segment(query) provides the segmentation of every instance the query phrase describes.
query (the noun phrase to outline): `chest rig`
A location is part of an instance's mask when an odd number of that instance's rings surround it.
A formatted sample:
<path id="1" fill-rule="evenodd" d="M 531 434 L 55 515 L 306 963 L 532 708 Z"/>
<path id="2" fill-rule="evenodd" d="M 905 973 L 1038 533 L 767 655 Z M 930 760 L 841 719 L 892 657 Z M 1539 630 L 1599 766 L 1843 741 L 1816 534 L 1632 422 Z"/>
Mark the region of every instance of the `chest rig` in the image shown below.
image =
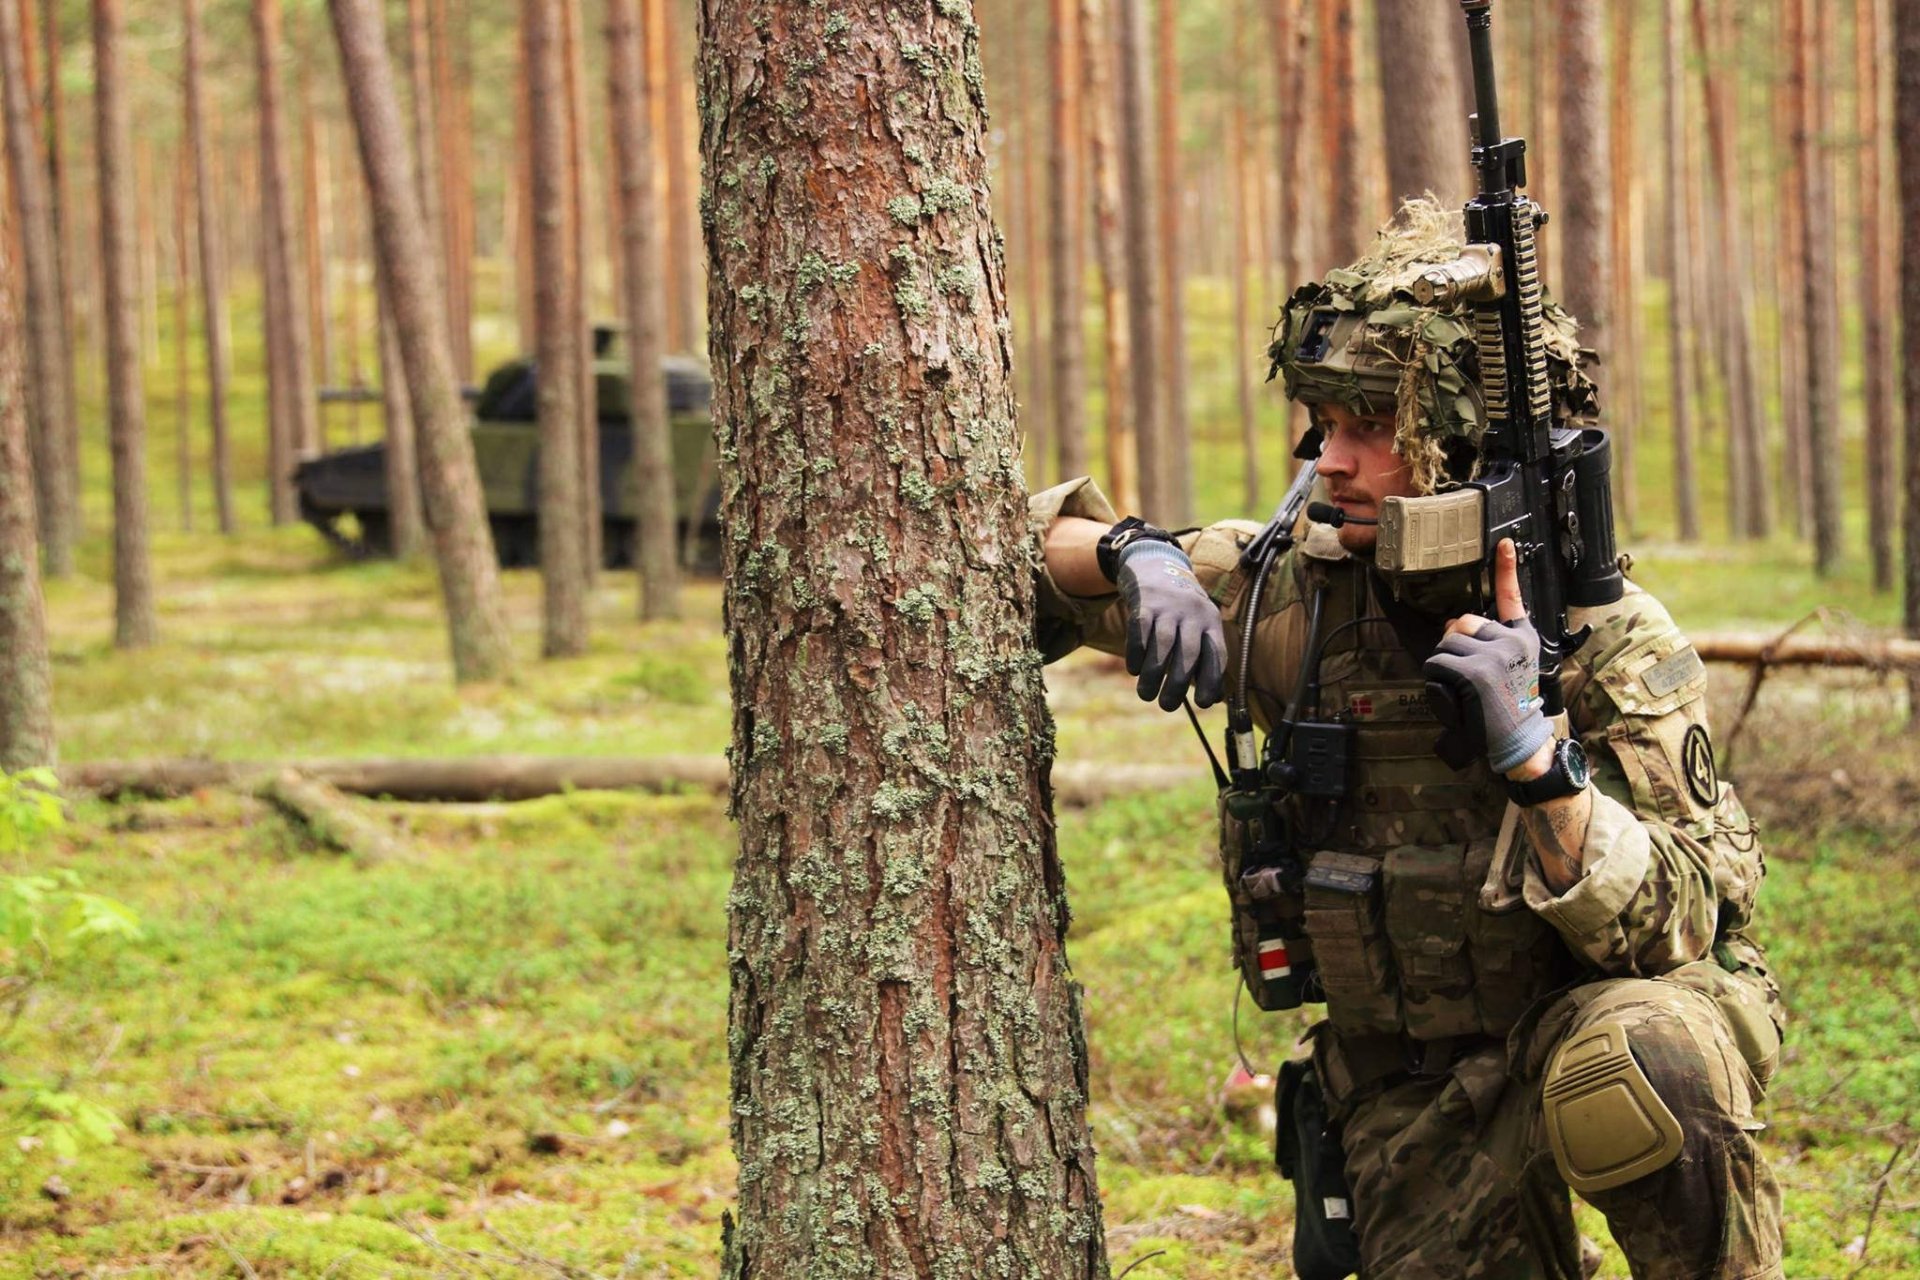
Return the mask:
<path id="1" fill-rule="evenodd" d="M 1266 1011 L 1324 1001 L 1332 1027 L 1346 1036 L 1388 1033 L 1424 1042 L 1506 1032 L 1536 997 L 1552 989 L 1565 954 L 1553 932 L 1523 904 L 1517 883 L 1488 874 L 1494 865 L 1515 866 L 1510 842 L 1523 838 L 1508 825 L 1502 847 L 1506 791 L 1482 759 L 1455 771 L 1434 752 L 1442 726 L 1428 706 L 1415 638 L 1389 620 L 1390 605 L 1367 566 L 1311 539 L 1275 571 L 1294 575 L 1281 589 L 1248 590 L 1239 597 L 1240 668 L 1230 709 L 1229 763 L 1219 799 L 1222 869 L 1232 907 L 1235 958 L 1250 995 Z M 1252 641 L 1265 613 L 1303 609 L 1306 636 L 1298 656 L 1259 652 Z M 1284 706 L 1249 696 L 1249 668 L 1292 675 Z M 1257 706 L 1265 743 L 1252 751 Z"/>

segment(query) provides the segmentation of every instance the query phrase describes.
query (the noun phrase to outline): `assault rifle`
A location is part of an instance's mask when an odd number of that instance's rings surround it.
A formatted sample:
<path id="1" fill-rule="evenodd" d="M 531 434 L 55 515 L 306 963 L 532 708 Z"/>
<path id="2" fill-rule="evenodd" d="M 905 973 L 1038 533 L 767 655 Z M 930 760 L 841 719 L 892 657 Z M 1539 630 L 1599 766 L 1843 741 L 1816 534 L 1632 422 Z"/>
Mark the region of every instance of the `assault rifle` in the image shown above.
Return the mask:
<path id="1" fill-rule="evenodd" d="M 1562 660 L 1584 644 L 1589 629 L 1569 630 L 1567 608 L 1611 603 L 1622 595 L 1609 492 L 1610 443 L 1604 430 L 1556 425 L 1550 394 L 1542 291 L 1535 236 L 1547 217 L 1526 195 L 1525 140 L 1501 134 L 1491 32 L 1493 0 L 1463 0 L 1476 91 L 1471 156 L 1479 191 L 1464 205 L 1468 245 L 1458 259 L 1423 272 L 1410 288 L 1416 302 L 1426 305 L 1472 304 L 1480 383 L 1486 419 L 1477 476 L 1460 488 L 1432 496 L 1383 500 L 1375 564 L 1388 574 L 1431 572 L 1480 564 L 1489 589 L 1498 541 L 1512 537 L 1518 553 L 1518 574 L 1529 617 L 1540 637 L 1540 689 L 1548 716 L 1563 710 L 1558 678 Z M 1443 689 L 1430 688 L 1437 714 L 1450 725 L 1461 725 L 1460 712 Z M 1450 733 L 1442 754 L 1464 757 L 1473 747 Z"/>

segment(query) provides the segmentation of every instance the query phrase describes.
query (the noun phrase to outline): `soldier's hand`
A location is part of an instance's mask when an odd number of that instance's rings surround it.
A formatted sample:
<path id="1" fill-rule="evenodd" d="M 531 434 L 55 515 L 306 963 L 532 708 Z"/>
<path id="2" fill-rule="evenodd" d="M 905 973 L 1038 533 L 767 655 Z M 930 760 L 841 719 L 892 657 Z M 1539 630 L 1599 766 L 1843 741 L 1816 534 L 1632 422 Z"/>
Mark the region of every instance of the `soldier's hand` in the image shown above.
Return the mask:
<path id="1" fill-rule="evenodd" d="M 1196 704 L 1205 708 L 1221 700 L 1225 674 L 1226 638 L 1219 611 L 1195 576 L 1191 561 L 1179 547 L 1165 542 L 1139 541 L 1119 552 L 1116 583 L 1126 604 L 1128 619 L 1127 670 L 1138 677 L 1138 692 L 1142 700 L 1155 700 L 1166 711 L 1178 710 L 1191 688 Z"/>
<path id="2" fill-rule="evenodd" d="M 1481 733 L 1490 766 L 1501 774 L 1528 760 L 1551 736 L 1551 728 L 1541 711 L 1538 635 L 1527 616 L 1518 580 L 1516 555 L 1512 540 L 1503 540 L 1497 547 L 1494 584 L 1498 622 L 1470 613 L 1449 621 L 1436 653 L 1423 665 L 1427 680 L 1450 691 L 1463 717 L 1471 718 Z"/>

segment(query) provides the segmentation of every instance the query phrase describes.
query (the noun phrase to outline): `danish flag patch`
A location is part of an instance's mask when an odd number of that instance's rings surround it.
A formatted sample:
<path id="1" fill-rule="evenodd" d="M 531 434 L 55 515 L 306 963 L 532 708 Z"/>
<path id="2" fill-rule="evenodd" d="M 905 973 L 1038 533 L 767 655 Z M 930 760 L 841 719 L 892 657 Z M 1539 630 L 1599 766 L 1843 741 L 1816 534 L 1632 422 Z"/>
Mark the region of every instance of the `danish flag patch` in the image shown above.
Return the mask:
<path id="1" fill-rule="evenodd" d="M 1271 980 L 1291 976 L 1290 958 L 1287 951 L 1285 941 L 1280 938 L 1260 941 L 1258 947 L 1259 968 L 1264 979 Z"/>

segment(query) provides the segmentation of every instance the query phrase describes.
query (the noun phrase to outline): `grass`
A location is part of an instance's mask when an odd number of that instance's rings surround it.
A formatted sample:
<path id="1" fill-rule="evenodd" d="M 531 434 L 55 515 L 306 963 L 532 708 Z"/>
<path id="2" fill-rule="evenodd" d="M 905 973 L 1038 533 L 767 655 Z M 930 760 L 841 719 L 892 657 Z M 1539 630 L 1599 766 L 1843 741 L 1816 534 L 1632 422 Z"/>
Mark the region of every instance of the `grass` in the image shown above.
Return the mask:
<path id="1" fill-rule="evenodd" d="M 528 1273 L 669 1276 L 712 1276 L 735 1171 L 727 1147 L 725 913 L 733 832 L 713 799 L 579 794 L 510 806 L 367 806 L 407 834 L 413 860 L 369 866 L 328 853 L 256 801 L 214 792 L 163 803 L 82 802 L 44 862 L 71 867 L 142 914 L 146 941 L 73 968 L 34 998 L 8 1072 L 52 1075 L 113 1108 L 128 1130 L 67 1165 L 0 1132 L 0 1276 L 369 1277 Z M 538 580 L 528 572 L 504 577 L 521 670 L 510 682 L 453 690 L 433 574 L 424 565 L 341 564 L 305 529 L 267 530 L 256 484 L 243 536 L 156 535 L 162 644 L 140 655 L 111 650 L 104 452 L 94 418 L 86 460 L 91 533 L 74 578 L 48 586 L 60 741 L 67 761 L 150 755 L 256 759 L 522 751 L 640 755 L 723 750 L 729 726 L 717 585 L 695 584 L 684 623 L 639 625 L 629 581 L 607 576 L 594 595 L 595 647 L 585 658 L 538 663 Z M 1762 917 L 1795 1017 L 1764 1140 L 1788 1195 L 1789 1275 L 1894 1276 L 1920 1273 L 1920 1176 L 1912 1159 L 1920 1084 L 1920 756 L 1901 729 L 1900 691 L 1874 676 L 1779 676 L 1769 683 L 1739 754 L 1738 777 L 1765 829 L 1772 869 Z M 1202 763 L 1185 723 L 1142 708 L 1110 659 L 1080 654 L 1048 672 L 1063 759 L 1191 761 L 1193 786 L 1060 816 L 1075 918 L 1071 954 L 1088 994 L 1095 1130 L 1115 1269 L 1160 1249 L 1136 1278 L 1283 1275 L 1292 1203 L 1257 1126 L 1228 1117 L 1219 1092 L 1233 1053 L 1232 1000 Z M 1839 578 L 1815 581 L 1799 545 L 1688 548 L 1643 535 L 1636 572 L 1692 629 L 1779 628 L 1821 604 L 1888 626 L 1894 604 L 1868 589 L 1858 554 Z M 1227 362 L 1215 355 L 1194 371 L 1202 509 L 1238 513 Z M 235 410 L 241 474 L 259 467 L 259 364 L 241 348 Z M 1241 1041 L 1262 1066 L 1286 1054 L 1306 1020 L 1241 1010 Z M 1232 350 L 1219 289 L 1195 285 L 1195 351 Z M 1645 535 L 1658 535 L 1658 448 L 1642 450 Z M 154 447 L 156 510 L 171 511 L 171 449 Z M 1718 519 L 1710 436 L 1707 527 Z"/>

